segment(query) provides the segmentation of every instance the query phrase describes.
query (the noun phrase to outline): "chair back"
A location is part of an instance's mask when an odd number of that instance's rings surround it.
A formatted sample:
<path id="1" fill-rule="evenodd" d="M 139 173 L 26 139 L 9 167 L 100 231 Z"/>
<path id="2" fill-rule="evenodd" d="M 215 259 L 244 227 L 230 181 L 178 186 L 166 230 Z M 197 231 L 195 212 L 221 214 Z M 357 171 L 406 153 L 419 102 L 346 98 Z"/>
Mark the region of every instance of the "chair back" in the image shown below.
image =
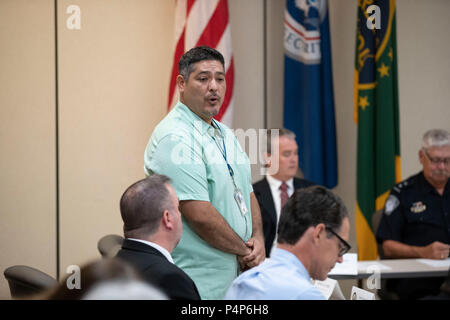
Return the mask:
<path id="1" fill-rule="evenodd" d="M 372 219 L 372 231 L 375 237 L 383 215 L 384 210 L 382 209 L 380 210 L 378 210 L 373 214 Z M 381 245 L 377 243 L 377 247 L 379 256 L 381 258 L 383 258 L 382 246 Z"/>
<path id="2" fill-rule="evenodd" d="M 28 266 L 20 265 L 16 265 L 8 268 L 4 270 L 4 275 L 8 282 L 12 299 L 22 298 L 26 298 L 28 296 L 40 293 L 46 290 L 54 287 L 58 285 L 57 280 L 49 275 L 37 269 Z"/>
<path id="3" fill-rule="evenodd" d="M 121 248 L 124 238 L 121 236 L 113 234 L 111 234 L 103 237 L 99 240 L 97 246 L 99 251 L 103 258 L 110 258 L 114 257 Z"/>
<path id="4" fill-rule="evenodd" d="M 375 235 L 376 233 L 378 228 L 381 221 L 381 220 L 384 210 L 382 209 L 375 212 L 372 217 L 372 229 L 374 233 Z"/>

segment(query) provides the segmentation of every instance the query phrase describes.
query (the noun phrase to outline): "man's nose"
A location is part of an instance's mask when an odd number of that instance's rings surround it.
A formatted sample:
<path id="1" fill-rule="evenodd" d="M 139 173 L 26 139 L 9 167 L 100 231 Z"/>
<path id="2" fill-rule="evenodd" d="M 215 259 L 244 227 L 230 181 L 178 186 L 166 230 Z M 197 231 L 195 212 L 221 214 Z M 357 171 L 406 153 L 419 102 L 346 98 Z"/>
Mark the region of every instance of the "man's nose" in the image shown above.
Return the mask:
<path id="1" fill-rule="evenodd" d="M 209 83 L 209 90 L 212 91 L 217 91 L 218 85 L 217 81 L 214 79 L 212 79 Z"/>
<path id="2" fill-rule="evenodd" d="M 446 169 L 446 166 L 444 161 L 439 161 L 438 166 L 439 168 L 443 170 Z"/>

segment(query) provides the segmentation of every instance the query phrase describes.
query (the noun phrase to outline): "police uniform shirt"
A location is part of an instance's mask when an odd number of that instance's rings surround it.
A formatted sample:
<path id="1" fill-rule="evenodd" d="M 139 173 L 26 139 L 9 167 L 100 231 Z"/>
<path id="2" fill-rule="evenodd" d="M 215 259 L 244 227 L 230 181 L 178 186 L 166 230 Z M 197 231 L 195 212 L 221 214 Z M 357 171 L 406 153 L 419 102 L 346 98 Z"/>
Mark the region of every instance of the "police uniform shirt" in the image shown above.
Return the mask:
<path id="1" fill-rule="evenodd" d="M 381 243 L 386 240 L 394 240 L 408 245 L 417 246 L 425 246 L 437 241 L 448 244 L 450 243 L 450 181 L 447 182 L 442 197 L 425 178 L 422 171 L 395 186 L 392 190 L 386 202 L 382 219 L 376 235 L 377 241 Z"/>

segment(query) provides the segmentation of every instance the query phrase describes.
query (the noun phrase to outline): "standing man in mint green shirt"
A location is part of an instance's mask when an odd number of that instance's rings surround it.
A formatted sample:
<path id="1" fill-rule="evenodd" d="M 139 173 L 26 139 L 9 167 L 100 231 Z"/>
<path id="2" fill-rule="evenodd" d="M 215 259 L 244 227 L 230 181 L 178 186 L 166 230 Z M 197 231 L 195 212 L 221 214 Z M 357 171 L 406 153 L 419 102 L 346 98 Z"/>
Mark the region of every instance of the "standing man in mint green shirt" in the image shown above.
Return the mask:
<path id="1" fill-rule="evenodd" d="M 208 47 L 196 47 L 185 53 L 179 61 L 179 73 L 177 83 L 180 94 L 180 101 L 157 126 L 153 132 L 145 152 L 145 169 L 147 176 L 155 173 L 167 175 L 171 180 L 180 202 L 183 222 L 183 233 L 179 243 L 172 253 L 175 263 L 181 268 L 194 280 L 203 299 L 222 299 L 231 283 L 237 276 L 240 271 L 259 265 L 265 258 L 265 251 L 260 211 L 259 206 L 252 189 L 249 158 L 243 151 L 231 130 L 221 123 L 212 118 L 218 113 L 226 93 L 225 69 L 223 56 L 217 51 Z"/>

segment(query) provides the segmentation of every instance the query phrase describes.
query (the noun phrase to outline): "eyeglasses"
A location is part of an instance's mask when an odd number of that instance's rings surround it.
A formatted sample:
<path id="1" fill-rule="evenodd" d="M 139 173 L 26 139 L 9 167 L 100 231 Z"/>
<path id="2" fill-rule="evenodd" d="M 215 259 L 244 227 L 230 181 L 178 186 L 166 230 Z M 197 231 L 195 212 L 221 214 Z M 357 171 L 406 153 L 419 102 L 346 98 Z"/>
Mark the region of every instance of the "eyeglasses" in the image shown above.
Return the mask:
<path id="1" fill-rule="evenodd" d="M 426 156 L 430 161 L 433 165 L 437 165 L 441 163 L 441 162 L 445 165 L 447 166 L 450 165 L 450 157 L 444 158 L 431 157 L 428 153 L 426 149 L 423 149 L 424 152 Z"/>
<path id="2" fill-rule="evenodd" d="M 351 249 L 351 245 L 343 239 L 334 231 L 329 227 L 326 227 L 326 230 L 331 233 L 335 236 L 337 237 L 341 244 L 339 246 L 339 257 L 341 257 L 345 254 Z"/>

